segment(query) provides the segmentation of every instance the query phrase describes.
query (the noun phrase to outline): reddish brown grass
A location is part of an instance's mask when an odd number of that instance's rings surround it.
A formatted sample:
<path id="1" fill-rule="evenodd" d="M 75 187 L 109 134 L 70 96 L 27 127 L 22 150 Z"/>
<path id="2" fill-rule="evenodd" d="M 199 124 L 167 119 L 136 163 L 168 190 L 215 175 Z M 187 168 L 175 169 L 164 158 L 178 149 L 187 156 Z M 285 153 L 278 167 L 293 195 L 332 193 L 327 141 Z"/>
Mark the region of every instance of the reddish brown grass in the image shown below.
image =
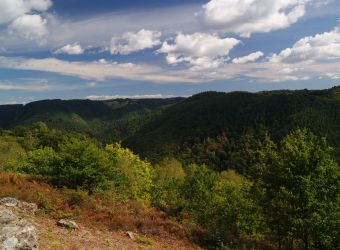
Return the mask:
<path id="1" fill-rule="evenodd" d="M 136 201 L 122 202 L 115 202 L 108 194 L 102 195 L 89 195 L 83 191 L 79 191 L 66 189 L 59 189 L 51 187 L 42 180 L 36 177 L 24 175 L 5 173 L 0 173 L 0 197 L 14 197 L 20 200 L 36 203 L 40 207 L 42 212 L 55 219 L 64 218 L 71 218 L 86 226 L 105 229 L 109 229 L 113 231 L 132 231 L 152 237 L 173 238 L 178 238 L 190 241 L 191 229 L 187 228 L 168 216 L 166 213 L 159 211 L 151 207 Z"/>

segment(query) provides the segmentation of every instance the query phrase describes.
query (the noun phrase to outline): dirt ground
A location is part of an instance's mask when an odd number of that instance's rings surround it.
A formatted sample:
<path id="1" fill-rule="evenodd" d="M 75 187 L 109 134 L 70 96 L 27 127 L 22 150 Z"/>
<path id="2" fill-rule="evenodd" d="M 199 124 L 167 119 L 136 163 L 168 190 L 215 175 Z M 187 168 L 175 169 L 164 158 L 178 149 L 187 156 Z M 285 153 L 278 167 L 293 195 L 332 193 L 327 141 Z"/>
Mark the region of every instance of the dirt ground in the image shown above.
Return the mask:
<path id="1" fill-rule="evenodd" d="M 133 240 L 128 236 L 126 232 L 120 231 L 112 231 L 105 229 L 99 229 L 86 227 L 78 223 L 79 229 L 77 230 L 71 230 L 57 226 L 56 221 L 47 217 L 46 215 L 36 215 L 26 219 L 35 225 L 38 231 L 39 239 L 39 249 L 46 250 L 92 250 L 112 249 L 113 250 L 144 250 L 171 249 L 182 250 L 199 249 L 198 247 L 186 241 L 173 238 L 173 239 L 154 238 L 152 239 L 148 237 L 143 237 Z"/>

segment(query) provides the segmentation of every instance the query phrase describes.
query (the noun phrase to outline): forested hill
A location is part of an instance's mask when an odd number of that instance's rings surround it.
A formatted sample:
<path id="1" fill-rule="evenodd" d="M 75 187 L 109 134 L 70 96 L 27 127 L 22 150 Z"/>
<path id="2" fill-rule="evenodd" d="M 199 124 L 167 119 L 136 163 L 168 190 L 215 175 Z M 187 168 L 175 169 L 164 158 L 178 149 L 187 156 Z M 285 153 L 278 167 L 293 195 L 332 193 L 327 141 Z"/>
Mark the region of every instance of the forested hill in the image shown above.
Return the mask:
<path id="1" fill-rule="evenodd" d="M 130 99 L 121 99 L 106 101 L 74 100 L 67 101 L 57 100 L 51 100 L 35 102 L 25 105 L 14 105 L 0 106 L 0 128 L 14 128 L 15 126 L 31 124 L 38 121 L 44 121 L 49 127 L 74 132 L 84 132 L 106 143 L 114 141 L 123 141 L 123 145 L 127 146 L 136 152 L 152 161 L 157 161 L 166 156 L 174 156 L 183 160 L 220 165 L 227 165 L 233 152 L 240 151 L 239 145 L 245 146 L 244 138 L 248 135 L 255 137 L 261 136 L 267 130 L 274 140 L 279 140 L 294 128 L 310 128 L 316 135 L 326 136 L 332 146 L 337 146 L 335 154 L 340 155 L 340 87 L 335 87 L 331 89 L 312 91 L 307 90 L 293 91 L 269 91 L 256 93 L 238 92 L 227 93 L 213 92 L 205 92 L 186 99 L 182 98 L 134 100 Z"/>
<path id="2" fill-rule="evenodd" d="M 192 96 L 184 101 L 170 107 L 154 120 L 148 123 L 135 135 L 125 140 L 125 145 L 131 148 L 136 152 L 152 160 L 156 160 L 168 155 L 177 155 L 189 154 L 189 161 L 197 160 L 197 157 L 209 158 L 208 160 L 198 159 L 210 164 L 214 157 L 221 158 L 228 158 L 228 151 L 239 151 L 237 147 L 241 142 L 241 137 L 249 133 L 258 137 L 264 130 L 268 131 L 274 139 L 280 139 L 294 128 L 308 128 L 318 135 L 327 137 L 332 146 L 337 146 L 338 156 L 340 151 L 340 87 L 335 87 L 327 90 L 313 91 L 304 90 L 298 91 L 274 91 L 254 93 L 238 92 L 229 93 L 207 92 Z M 220 148 L 222 156 L 215 156 Z"/>
<path id="3" fill-rule="evenodd" d="M 142 100 L 130 99 L 119 99 L 104 101 L 78 100 L 48 100 L 33 102 L 26 105 L 0 105 L 0 128 L 10 129 L 20 125 L 29 125 L 39 121 L 46 123 L 49 127 L 64 130 L 70 132 L 75 132 L 86 133 L 104 142 L 109 142 L 121 140 L 135 133 L 141 126 L 167 107 L 182 100 L 184 98 L 171 98 L 167 99 L 146 99 Z"/>

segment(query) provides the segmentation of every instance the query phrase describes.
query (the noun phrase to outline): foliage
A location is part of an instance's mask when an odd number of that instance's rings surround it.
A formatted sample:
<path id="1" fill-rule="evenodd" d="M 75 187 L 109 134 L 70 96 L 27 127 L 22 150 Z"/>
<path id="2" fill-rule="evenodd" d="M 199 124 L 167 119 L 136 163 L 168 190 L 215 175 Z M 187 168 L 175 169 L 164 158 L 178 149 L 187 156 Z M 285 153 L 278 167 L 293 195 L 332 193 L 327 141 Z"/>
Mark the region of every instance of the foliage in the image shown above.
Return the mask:
<path id="1" fill-rule="evenodd" d="M 126 228 L 132 220 L 141 231 L 142 226 L 138 226 L 139 217 L 148 214 L 139 212 L 149 209 L 151 205 L 159 209 L 160 217 L 173 216 L 189 229 L 190 233 L 195 232 L 208 247 L 223 248 L 272 249 L 276 247 L 288 249 L 337 249 L 340 243 L 338 238 L 340 209 L 339 196 L 339 166 L 334 158 L 334 154 L 326 139 L 315 135 L 308 129 L 295 129 L 284 136 L 271 139 L 272 132 L 261 125 L 242 132 L 240 137 L 223 133 L 214 138 L 208 136 L 202 141 L 190 138 L 196 142 L 192 145 L 183 143 L 184 152 L 177 148 L 180 159 L 169 157 L 163 158 L 153 165 L 119 143 L 114 143 L 103 146 L 100 142 L 85 135 L 65 132 L 50 128 L 44 123 L 40 122 L 28 127 L 18 127 L 11 131 L 0 131 L 0 168 L 9 172 L 32 174 L 35 180 L 43 180 L 63 191 L 65 187 L 73 189 L 67 191 L 67 209 L 55 208 L 54 201 L 41 188 L 33 199 L 42 207 L 56 218 L 76 216 L 88 201 L 96 203 L 95 209 L 100 211 L 104 206 L 100 200 L 115 204 L 118 211 L 113 209 L 105 213 L 105 219 L 118 221 L 110 227 L 121 228 L 119 217 L 123 215 L 118 204 L 130 204 L 128 219 L 123 221 Z M 5 194 L 10 182 L 14 185 L 22 181 L 22 175 L 14 174 L 15 178 L 8 178 L 0 191 Z M 171 146 L 167 145 L 166 154 L 171 154 Z M 160 143 L 167 138 L 158 137 Z"/>
<path id="2" fill-rule="evenodd" d="M 339 192 L 340 185 L 339 172 L 339 168 L 331 156 L 332 149 L 327 144 L 325 139 L 320 139 L 307 130 L 301 130 L 297 129 L 285 137 L 277 148 L 271 147 L 272 152 L 266 151 L 263 164 L 263 174 L 262 179 L 258 181 L 258 185 L 263 189 L 263 196 L 261 201 L 269 227 L 276 236 L 279 244 L 294 245 L 297 239 L 303 242 L 306 250 L 312 242 L 314 248 L 321 249 L 335 249 L 339 244 L 335 228 L 339 226 L 337 219 L 333 220 L 339 215 Z"/>
<path id="3" fill-rule="evenodd" d="M 59 146 L 59 150 L 57 151 L 50 147 L 46 147 L 30 151 L 22 157 L 21 171 L 27 173 L 31 173 L 44 176 L 52 184 L 60 187 L 81 188 L 92 192 L 97 188 L 108 189 L 111 185 L 111 180 L 114 174 L 112 165 L 106 153 L 90 140 L 80 140 L 76 138 L 73 138 Z"/>
<path id="4" fill-rule="evenodd" d="M 23 151 L 22 147 L 21 146 L 17 141 L 17 139 L 11 136 L 4 133 L 5 135 L 1 137 L 0 138 L 0 171 L 5 169 L 6 168 L 10 165 L 17 165 L 17 158 Z"/>
<path id="5" fill-rule="evenodd" d="M 177 160 L 173 158 L 164 158 L 160 163 L 155 166 L 154 187 L 152 193 L 153 197 L 152 202 L 153 205 L 169 212 L 175 212 L 181 209 L 183 205 L 183 200 L 180 191 L 185 177 L 185 173 L 181 163 Z"/>
<path id="6" fill-rule="evenodd" d="M 318 136 L 325 136 L 330 144 L 337 149 L 334 153 L 340 162 L 340 102 L 337 94 L 340 88 L 336 87 L 328 90 L 310 91 L 306 90 L 294 91 L 272 91 L 255 93 L 239 92 L 226 93 L 212 92 L 206 92 L 195 95 L 181 102 L 166 109 L 157 117 L 146 124 L 138 131 L 123 141 L 124 145 L 155 163 L 166 157 L 175 157 L 183 161 L 186 165 L 191 163 L 204 164 L 211 168 L 219 171 L 230 168 L 236 169 L 240 174 L 247 165 L 247 159 L 243 160 L 242 154 L 252 147 L 255 141 L 246 137 L 252 137 L 256 140 L 263 140 L 263 135 L 266 129 L 276 144 L 292 130 L 298 128 L 308 128 Z"/>
<path id="7" fill-rule="evenodd" d="M 150 200 L 150 192 L 153 185 L 152 179 L 153 177 L 153 171 L 151 167 L 150 163 L 142 160 L 130 150 L 121 147 L 117 142 L 116 144 L 107 145 L 106 150 L 109 154 L 109 158 L 116 164 L 115 168 L 116 168 L 115 186 L 120 193 L 126 194 L 129 199 L 134 199 L 148 201 Z"/>
<path id="8" fill-rule="evenodd" d="M 49 130 L 46 126 L 46 124 L 36 124 L 29 130 L 26 129 L 19 140 L 27 151 L 23 153 L 18 164 L 12 164 L 7 170 L 12 171 L 16 171 L 43 176 L 50 183 L 58 187 L 66 187 L 74 189 L 80 188 L 88 191 L 92 193 L 99 190 L 111 190 L 115 192 L 123 199 L 135 199 L 147 202 L 150 200 L 150 193 L 152 186 L 153 171 L 150 164 L 142 160 L 128 149 L 122 148 L 118 143 L 109 145 L 104 148 L 96 141 L 85 136 L 65 133 L 54 130 Z"/>

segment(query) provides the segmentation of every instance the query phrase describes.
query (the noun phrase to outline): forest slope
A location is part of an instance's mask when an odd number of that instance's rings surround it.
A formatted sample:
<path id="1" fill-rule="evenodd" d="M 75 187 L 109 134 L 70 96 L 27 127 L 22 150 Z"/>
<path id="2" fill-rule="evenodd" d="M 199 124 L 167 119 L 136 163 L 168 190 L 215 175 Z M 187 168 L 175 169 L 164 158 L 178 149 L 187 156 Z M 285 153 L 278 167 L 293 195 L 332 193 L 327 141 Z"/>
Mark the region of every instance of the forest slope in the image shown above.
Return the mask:
<path id="1" fill-rule="evenodd" d="M 337 158 L 340 158 L 340 86 L 325 90 L 271 91 L 254 93 L 242 92 L 223 93 L 219 92 L 207 92 L 195 95 L 189 98 L 151 99 L 140 100 L 124 99 L 105 101 L 75 100 L 66 101 L 58 100 L 49 100 L 30 103 L 26 105 L 10 105 L 0 106 L 0 128 L 12 128 L 18 125 L 26 125 L 41 121 L 45 122 L 49 127 L 67 131 L 85 133 L 100 140 L 104 143 L 110 143 L 114 141 L 122 141 L 124 145 L 152 161 L 157 161 L 168 156 L 182 157 L 184 151 L 190 151 L 210 138 L 225 137 L 237 144 L 242 136 L 248 133 L 260 134 L 266 129 L 274 140 L 279 140 L 295 127 L 308 128 L 317 135 L 326 136 L 331 145 L 336 147 Z"/>
<path id="2" fill-rule="evenodd" d="M 338 147 L 336 152 L 340 152 L 340 87 L 327 90 L 313 91 L 304 90 L 298 91 L 274 91 L 254 93 L 240 92 L 227 93 L 209 92 L 198 94 L 168 108 L 158 117 L 145 125 L 134 135 L 125 141 L 124 145 L 129 147 L 134 151 L 152 160 L 157 160 L 164 156 L 179 154 L 186 147 L 190 147 L 208 138 L 214 138 L 223 134 L 227 137 L 236 140 L 246 133 L 251 132 L 257 134 L 265 128 L 276 141 L 281 138 L 294 128 L 308 128 L 316 134 L 322 136 L 326 136 L 332 146 Z"/>

